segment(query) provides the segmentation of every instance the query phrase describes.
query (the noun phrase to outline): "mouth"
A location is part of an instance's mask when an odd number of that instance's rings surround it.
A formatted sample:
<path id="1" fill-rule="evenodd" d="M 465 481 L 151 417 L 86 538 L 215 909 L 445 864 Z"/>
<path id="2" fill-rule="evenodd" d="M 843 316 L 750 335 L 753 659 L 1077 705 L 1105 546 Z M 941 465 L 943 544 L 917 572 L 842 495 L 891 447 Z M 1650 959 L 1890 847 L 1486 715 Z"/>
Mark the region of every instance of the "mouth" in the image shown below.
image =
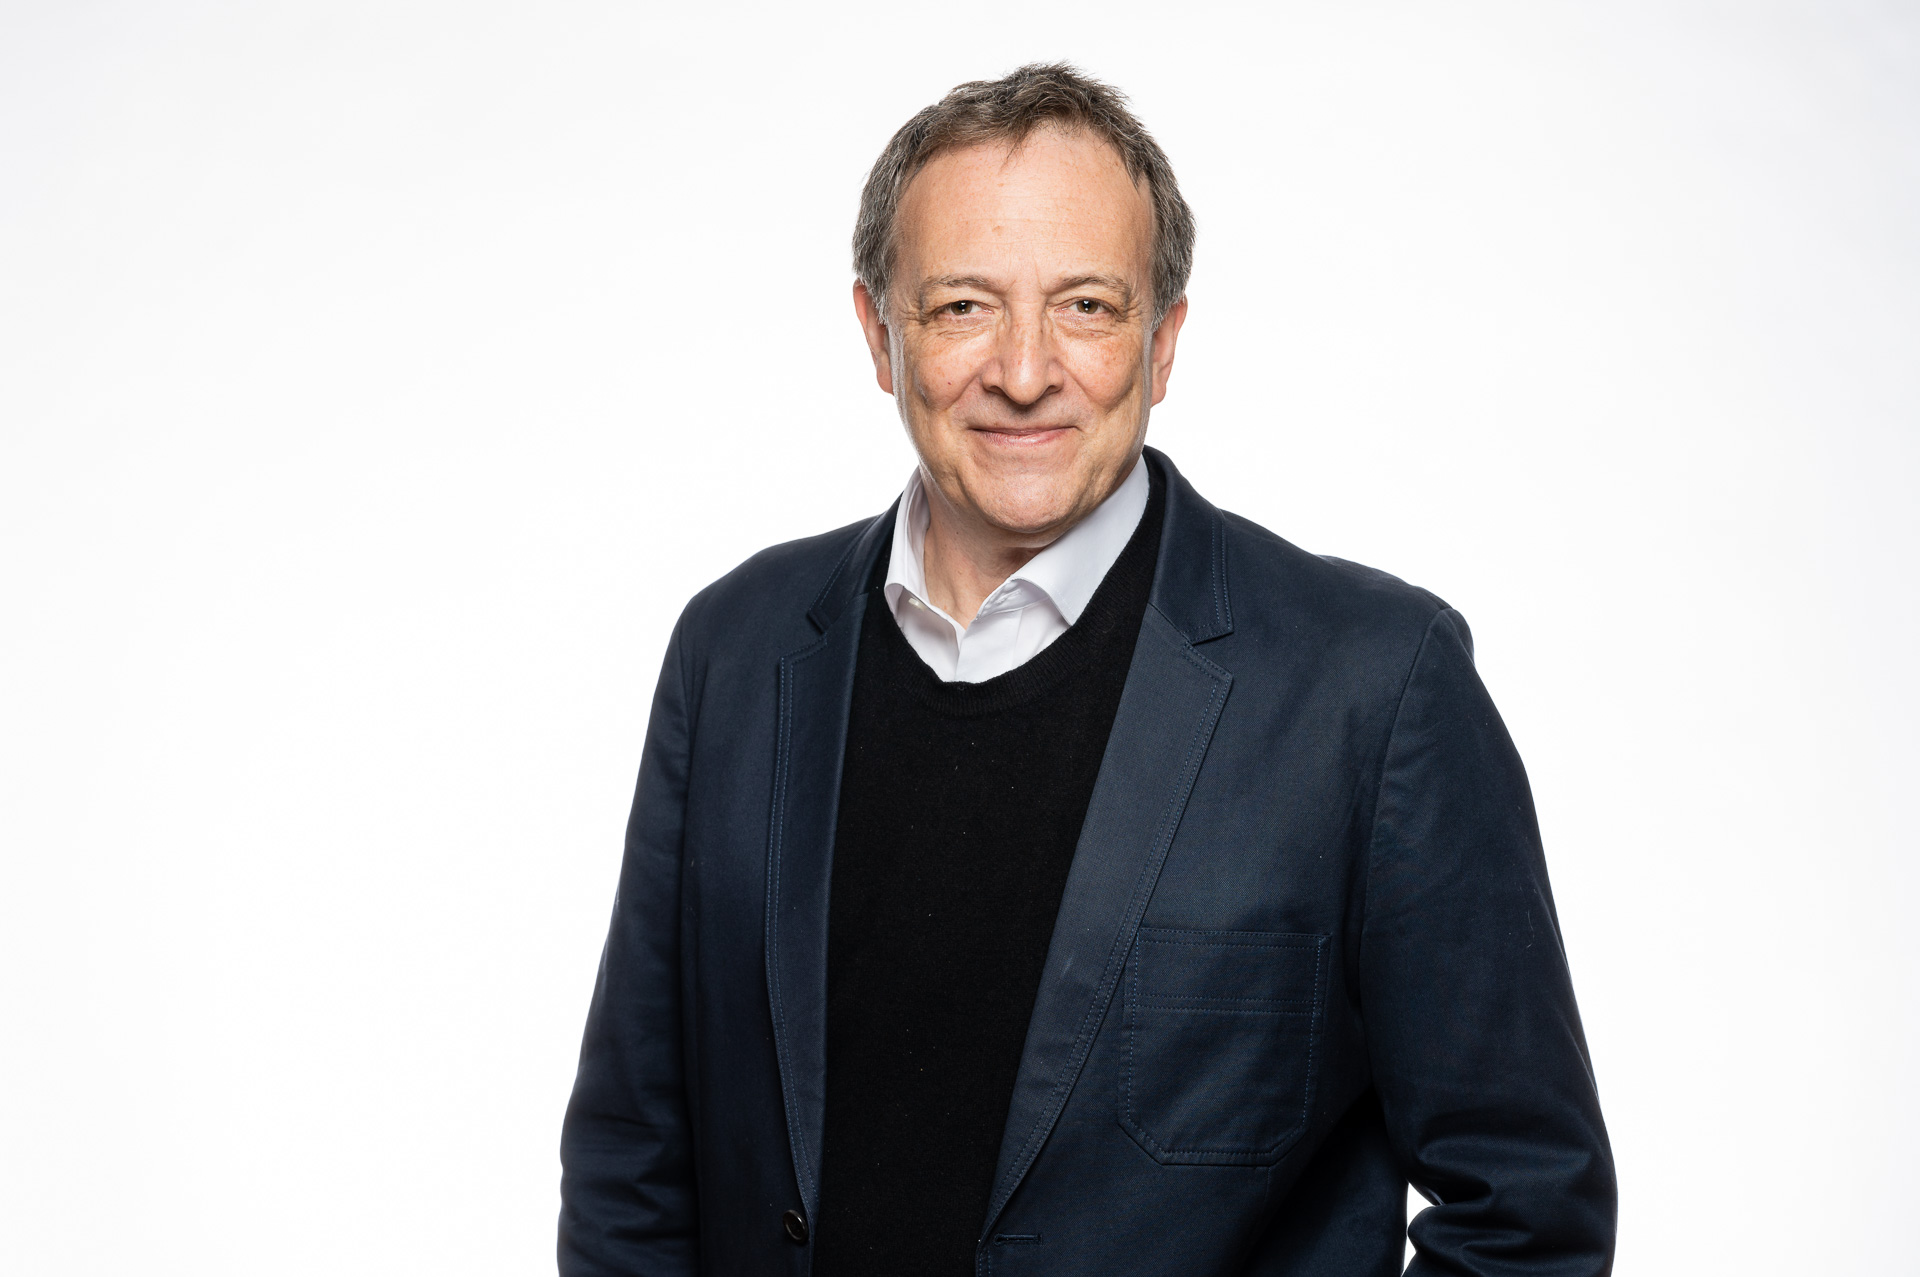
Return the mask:
<path id="1" fill-rule="evenodd" d="M 991 447 L 1013 449 L 1029 449 L 1042 447 L 1067 437 L 1075 431 L 1073 426 L 1060 425 L 1056 426 L 970 426 L 969 431 L 984 437 L 983 441 Z"/>

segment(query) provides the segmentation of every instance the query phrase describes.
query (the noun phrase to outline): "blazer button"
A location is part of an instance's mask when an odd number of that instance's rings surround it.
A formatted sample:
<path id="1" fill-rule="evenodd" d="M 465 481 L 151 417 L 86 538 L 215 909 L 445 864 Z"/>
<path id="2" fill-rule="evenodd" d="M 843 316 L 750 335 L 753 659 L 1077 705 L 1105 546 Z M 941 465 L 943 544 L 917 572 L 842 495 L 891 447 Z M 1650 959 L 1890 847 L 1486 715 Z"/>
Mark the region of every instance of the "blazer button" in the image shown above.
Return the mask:
<path id="1" fill-rule="evenodd" d="M 809 1233 L 807 1222 L 802 1214 L 796 1210 L 789 1209 L 783 1213 L 781 1223 L 787 1238 L 796 1245 L 802 1245 L 807 1242 Z"/>

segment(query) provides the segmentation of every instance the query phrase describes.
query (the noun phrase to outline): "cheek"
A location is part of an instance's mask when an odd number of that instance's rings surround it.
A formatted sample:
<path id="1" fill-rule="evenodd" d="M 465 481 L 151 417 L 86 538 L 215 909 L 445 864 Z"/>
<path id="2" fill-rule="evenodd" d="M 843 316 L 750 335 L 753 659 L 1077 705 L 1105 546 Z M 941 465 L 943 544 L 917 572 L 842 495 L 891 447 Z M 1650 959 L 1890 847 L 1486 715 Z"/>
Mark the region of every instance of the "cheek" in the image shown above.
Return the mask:
<path id="1" fill-rule="evenodd" d="M 975 378 L 981 354 L 969 343 L 942 344 L 932 343 L 926 347 L 906 350 L 906 360 L 910 381 L 918 398 L 930 408 L 943 409 L 952 405 Z"/>
<path id="2" fill-rule="evenodd" d="M 1102 341 L 1081 346 L 1073 363 L 1074 376 L 1090 399 L 1097 403 L 1111 406 L 1124 400 L 1142 384 L 1145 359 L 1131 342 Z"/>

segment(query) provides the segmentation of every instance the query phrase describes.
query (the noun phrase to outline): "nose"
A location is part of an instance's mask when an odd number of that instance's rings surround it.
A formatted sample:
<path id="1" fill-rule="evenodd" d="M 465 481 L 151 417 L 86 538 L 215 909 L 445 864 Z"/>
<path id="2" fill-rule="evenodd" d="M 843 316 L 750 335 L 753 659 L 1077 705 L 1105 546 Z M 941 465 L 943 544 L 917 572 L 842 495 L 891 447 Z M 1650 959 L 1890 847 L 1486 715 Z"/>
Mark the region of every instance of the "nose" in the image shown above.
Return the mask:
<path id="1" fill-rule="evenodd" d="M 1062 388 L 1064 373 L 1050 326 L 1039 308 L 1010 307 L 1005 313 L 996 335 L 994 355 L 983 372 L 984 386 L 1022 408 L 1032 407 Z"/>

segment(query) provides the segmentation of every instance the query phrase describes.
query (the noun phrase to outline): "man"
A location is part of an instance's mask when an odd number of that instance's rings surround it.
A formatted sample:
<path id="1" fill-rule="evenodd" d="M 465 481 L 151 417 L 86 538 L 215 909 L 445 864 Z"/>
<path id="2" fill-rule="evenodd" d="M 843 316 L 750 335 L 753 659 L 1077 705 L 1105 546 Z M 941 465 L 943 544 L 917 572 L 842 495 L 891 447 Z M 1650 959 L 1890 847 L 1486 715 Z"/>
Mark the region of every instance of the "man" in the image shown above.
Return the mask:
<path id="1" fill-rule="evenodd" d="M 621 880 L 564 1132 L 563 1274 L 1273 1274 L 1356 1277 L 1400 1271 L 1409 1181 L 1435 1204 L 1414 1222 L 1415 1273 L 1598 1275 L 1611 1265 L 1613 1172 L 1520 762 L 1473 669 L 1466 623 L 1435 597 L 1368 568 L 1313 556 L 1205 502 L 1144 438 L 1151 406 L 1164 397 L 1182 324 L 1194 226 L 1164 156 L 1113 91 L 1055 65 L 959 87 L 898 132 L 868 178 L 857 231 L 855 304 L 881 389 L 894 396 L 921 463 L 895 508 L 875 520 L 763 552 L 693 599 L 675 631 L 653 706 Z"/>

